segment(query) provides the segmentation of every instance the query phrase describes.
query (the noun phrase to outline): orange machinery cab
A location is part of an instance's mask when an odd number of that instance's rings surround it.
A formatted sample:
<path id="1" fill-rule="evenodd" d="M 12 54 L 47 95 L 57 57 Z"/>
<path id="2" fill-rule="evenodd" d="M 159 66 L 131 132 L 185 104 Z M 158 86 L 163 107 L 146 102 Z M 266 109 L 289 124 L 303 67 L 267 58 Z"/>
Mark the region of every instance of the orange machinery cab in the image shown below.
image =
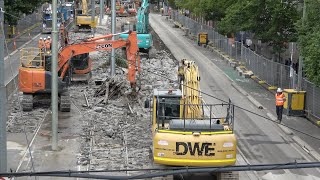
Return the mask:
<path id="1" fill-rule="evenodd" d="M 19 89 L 24 93 L 51 93 L 51 79 L 52 75 L 51 70 L 51 51 L 46 52 L 42 52 L 39 48 L 22 48 L 21 51 L 21 55 L 20 59 L 21 61 L 21 65 L 19 69 Z M 62 79 L 58 79 L 58 88 L 59 94 L 65 90 L 66 84 Z"/>

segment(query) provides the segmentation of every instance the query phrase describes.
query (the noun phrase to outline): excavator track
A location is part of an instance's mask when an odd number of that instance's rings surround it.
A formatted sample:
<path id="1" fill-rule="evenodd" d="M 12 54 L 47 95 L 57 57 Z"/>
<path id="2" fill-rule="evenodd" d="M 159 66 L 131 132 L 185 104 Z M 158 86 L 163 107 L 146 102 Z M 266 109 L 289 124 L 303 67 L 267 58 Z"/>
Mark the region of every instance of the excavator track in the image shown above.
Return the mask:
<path id="1" fill-rule="evenodd" d="M 60 97 L 60 102 L 59 107 L 61 112 L 70 112 L 71 108 L 71 99 L 69 94 L 62 94 Z"/>
<path id="2" fill-rule="evenodd" d="M 33 107 L 33 95 L 31 94 L 23 94 L 22 98 L 21 107 L 22 105 L 22 110 L 25 111 L 32 111 Z"/>

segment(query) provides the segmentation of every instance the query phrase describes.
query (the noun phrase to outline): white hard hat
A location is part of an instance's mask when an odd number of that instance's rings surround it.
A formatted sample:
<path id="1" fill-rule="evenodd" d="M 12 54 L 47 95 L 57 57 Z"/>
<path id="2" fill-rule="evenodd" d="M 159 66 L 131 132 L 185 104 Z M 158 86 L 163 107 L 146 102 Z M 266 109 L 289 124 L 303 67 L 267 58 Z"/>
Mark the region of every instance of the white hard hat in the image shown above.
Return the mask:
<path id="1" fill-rule="evenodd" d="M 278 93 L 282 92 L 282 90 L 283 89 L 279 88 L 277 90 Z"/>
<path id="2" fill-rule="evenodd" d="M 49 39 L 52 37 L 48 36 L 48 40 Z"/>
<path id="3" fill-rule="evenodd" d="M 46 40 L 46 38 L 43 39 Z"/>
<path id="4" fill-rule="evenodd" d="M 42 37 L 40 37 L 40 40 L 42 40 Z"/>

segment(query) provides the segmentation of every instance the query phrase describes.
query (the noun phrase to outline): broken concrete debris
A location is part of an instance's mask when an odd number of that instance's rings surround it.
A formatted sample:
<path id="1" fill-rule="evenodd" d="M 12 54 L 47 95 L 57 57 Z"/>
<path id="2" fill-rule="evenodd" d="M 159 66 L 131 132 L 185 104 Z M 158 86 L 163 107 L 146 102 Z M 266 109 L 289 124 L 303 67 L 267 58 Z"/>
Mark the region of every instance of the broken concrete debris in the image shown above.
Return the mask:
<path id="1" fill-rule="evenodd" d="M 137 83 L 141 86 L 136 99 L 129 98 L 130 85 L 127 79 L 127 69 L 120 67 L 116 67 L 116 75 L 110 78 L 109 61 L 109 52 L 95 52 L 89 53 L 93 63 L 92 78 L 88 83 L 73 83 L 69 88 L 72 104 L 72 113 L 68 114 L 71 116 L 75 113 L 81 114 L 81 118 L 78 119 L 76 125 L 80 127 L 80 131 L 75 131 L 70 127 L 64 125 L 71 137 L 76 135 L 78 146 L 74 147 L 78 152 L 76 161 L 78 165 L 84 166 L 90 169 L 106 169 L 145 168 L 154 166 L 150 155 L 151 151 L 152 140 L 150 114 L 144 107 L 143 103 L 145 99 L 151 96 L 154 88 L 172 88 L 177 80 L 177 61 L 171 58 L 169 53 L 164 50 L 158 50 L 155 54 L 155 58 L 141 60 L 141 71 L 137 78 Z M 9 115 L 7 127 L 9 133 L 34 133 L 38 127 L 39 123 L 45 118 L 45 131 L 48 137 L 51 132 L 50 125 L 50 116 L 44 118 L 44 114 L 48 111 L 49 106 L 36 106 L 32 112 L 20 112 L 19 103 L 19 95 L 15 95 L 10 105 Z M 89 34 L 81 33 L 70 33 L 70 39 L 74 42 L 91 36 Z M 98 29 L 97 33 L 104 34 L 110 30 Z M 115 51 L 120 56 L 121 51 Z M 63 126 L 63 124 L 59 124 L 59 128 Z M 101 81 L 98 84 L 94 81 Z"/>

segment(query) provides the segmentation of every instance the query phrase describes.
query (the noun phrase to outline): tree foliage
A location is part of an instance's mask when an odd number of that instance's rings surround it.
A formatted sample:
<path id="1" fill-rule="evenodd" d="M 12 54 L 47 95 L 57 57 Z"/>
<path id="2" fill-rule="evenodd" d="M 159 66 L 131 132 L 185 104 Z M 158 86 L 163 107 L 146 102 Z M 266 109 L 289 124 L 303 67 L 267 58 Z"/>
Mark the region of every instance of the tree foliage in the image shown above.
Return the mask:
<path id="1" fill-rule="evenodd" d="M 297 24 L 297 27 L 299 36 L 299 40 L 298 40 L 300 52 L 304 59 L 304 71 L 308 79 L 320 86 L 320 44 L 319 46 L 320 38 L 320 1 L 316 0 L 306 0 L 306 18 L 303 24 L 301 19 Z"/>
<path id="2" fill-rule="evenodd" d="M 5 10 L 6 14 L 5 15 L 5 22 L 8 24 L 12 25 L 16 25 L 19 18 L 17 17 L 21 17 L 24 13 L 25 14 L 27 15 L 32 13 L 45 1 L 43 0 L 4 0 L 5 6 Z"/>
<path id="3" fill-rule="evenodd" d="M 296 1 L 290 0 L 285 1 L 283 0 L 238 0 L 229 7 L 226 12 L 226 16 L 218 23 L 218 28 L 221 33 L 233 33 L 241 31 L 249 31 L 253 33 L 256 39 L 259 39 L 263 42 L 267 42 L 272 46 L 275 53 L 279 53 L 283 51 L 286 46 L 287 42 L 294 40 L 296 36 L 295 24 L 299 18 Z"/>
<path id="4" fill-rule="evenodd" d="M 190 10 L 190 12 L 198 15 L 203 17 L 207 20 L 211 20 L 218 21 L 225 16 L 225 14 L 226 8 L 232 4 L 234 0 L 176 0 L 175 2 L 177 7 Z"/>

